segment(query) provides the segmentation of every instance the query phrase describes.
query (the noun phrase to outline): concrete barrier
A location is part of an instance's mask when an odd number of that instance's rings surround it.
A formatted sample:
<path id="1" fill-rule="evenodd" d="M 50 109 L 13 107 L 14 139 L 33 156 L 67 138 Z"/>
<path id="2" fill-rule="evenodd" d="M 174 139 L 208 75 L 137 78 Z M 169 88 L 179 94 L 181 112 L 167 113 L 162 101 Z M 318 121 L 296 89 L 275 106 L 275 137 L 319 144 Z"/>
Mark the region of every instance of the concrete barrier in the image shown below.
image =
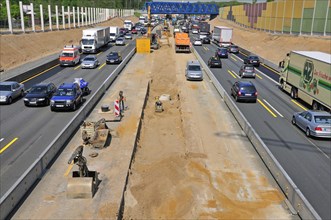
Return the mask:
<path id="1" fill-rule="evenodd" d="M 17 206 L 21 201 L 21 200 L 31 189 L 38 180 L 42 178 L 43 175 L 47 169 L 48 165 L 54 160 L 61 149 L 67 142 L 71 137 L 73 133 L 77 130 L 88 114 L 89 114 L 108 88 L 126 65 L 135 53 L 136 49 L 134 47 L 128 55 L 122 62 L 110 75 L 91 97 L 89 101 L 88 101 L 78 110 L 76 114 L 72 119 L 50 144 L 46 148 L 44 151 L 38 158 L 24 173 L 13 185 L 0 199 L 0 219 L 6 219 Z"/>
<path id="2" fill-rule="evenodd" d="M 229 96 L 206 64 L 196 50 L 192 47 L 193 52 L 200 62 L 205 71 L 209 77 L 212 81 L 219 94 L 223 97 L 224 101 L 232 113 L 258 153 L 263 162 L 268 169 L 275 180 L 282 190 L 286 197 L 289 201 L 298 214 L 302 219 L 321 219 L 321 218 L 314 209 L 282 167 L 256 132 L 235 104 L 231 97 Z"/>

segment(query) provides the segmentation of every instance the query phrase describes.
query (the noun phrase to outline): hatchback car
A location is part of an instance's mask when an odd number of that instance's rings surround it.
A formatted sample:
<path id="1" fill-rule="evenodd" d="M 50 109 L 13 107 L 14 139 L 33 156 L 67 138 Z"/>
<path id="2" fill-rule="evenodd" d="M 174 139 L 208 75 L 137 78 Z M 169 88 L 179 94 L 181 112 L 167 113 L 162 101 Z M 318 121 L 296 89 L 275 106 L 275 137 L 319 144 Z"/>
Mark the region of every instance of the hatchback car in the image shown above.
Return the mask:
<path id="1" fill-rule="evenodd" d="M 216 56 L 212 56 L 214 57 L 210 57 L 210 59 L 208 61 L 208 66 L 212 68 L 215 67 L 222 68 L 222 63 L 220 59 Z"/>
<path id="2" fill-rule="evenodd" d="M 27 93 L 24 98 L 24 102 L 25 106 L 35 106 L 46 105 L 46 106 L 50 104 L 50 100 L 55 92 L 56 92 L 56 86 L 52 83 L 42 83 L 34 85 L 27 91 Z"/>
<path id="3" fill-rule="evenodd" d="M 313 110 L 307 110 L 309 111 L 298 112 L 294 113 L 293 117 L 292 118 L 292 124 L 297 126 L 304 131 L 305 131 L 307 137 L 312 136 L 316 137 L 331 138 L 331 114 L 327 112 L 323 111 Z"/>
<path id="4" fill-rule="evenodd" d="M 119 52 L 112 51 L 114 52 L 110 52 L 107 56 L 106 60 L 106 64 L 116 64 L 121 63 L 122 59 L 122 57 Z"/>
<path id="5" fill-rule="evenodd" d="M 121 37 L 117 39 L 115 43 L 117 45 L 125 46 L 123 45 L 125 45 L 125 41 L 123 37 Z"/>
<path id="6" fill-rule="evenodd" d="M 88 68 L 93 69 L 100 65 L 100 64 L 96 56 L 94 55 L 90 55 L 86 56 L 83 60 L 81 64 L 81 68 L 83 69 Z"/>
<path id="7" fill-rule="evenodd" d="M 228 58 L 228 52 L 227 48 L 220 47 L 222 48 L 217 48 L 216 53 L 215 51 L 215 56 L 216 56 L 220 58 Z"/>
<path id="8" fill-rule="evenodd" d="M 228 51 L 231 53 L 232 53 L 236 54 L 239 53 L 239 47 L 236 45 L 231 45 L 228 47 Z"/>
<path id="9" fill-rule="evenodd" d="M 251 64 L 245 64 L 243 65 L 242 65 L 239 71 L 239 76 L 243 78 L 246 77 L 250 77 L 255 78 L 255 69 L 253 65 Z"/>
<path id="10" fill-rule="evenodd" d="M 11 104 L 13 100 L 19 97 L 23 97 L 24 93 L 24 85 L 14 81 L 7 81 L 3 82 L 0 82 L 0 103 Z"/>
<path id="11" fill-rule="evenodd" d="M 202 46 L 202 40 L 200 39 L 196 39 L 195 41 L 194 39 L 193 45 L 196 46 Z"/>
<path id="12" fill-rule="evenodd" d="M 244 64 L 252 64 L 257 67 L 259 67 L 260 63 L 259 57 L 257 56 L 251 55 L 245 58 L 244 59 Z"/>
<path id="13" fill-rule="evenodd" d="M 201 66 L 198 60 L 191 60 L 193 61 L 188 61 L 186 67 L 186 71 L 185 75 L 187 80 L 203 80 L 203 75 L 202 71 Z"/>
<path id="14" fill-rule="evenodd" d="M 60 85 L 51 99 L 50 106 L 51 111 L 60 110 L 70 110 L 74 111 L 76 110 L 78 105 L 82 104 L 82 99 L 83 93 L 80 88 L 80 86 L 76 83 L 64 83 Z"/>
<path id="15" fill-rule="evenodd" d="M 252 82 L 248 81 L 236 81 L 231 88 L 231 95 L 235 98 L 236 102 L 241 101 L 249 101 L 256 102 L 257 100 L 257 92 L 256 88 Z"/>
<path id="16" fill-rule="evenodd" d="M 202 43 L 205 44 L 210 44 L 210 38 L 209 37 L 205 37 L 202 39 Z"/>
<path id="17" fill-rule="evenodd" d="M 125 39 L 132 39 L 132 34 L 130 33 L 128 33 L 125 35 Z"/>

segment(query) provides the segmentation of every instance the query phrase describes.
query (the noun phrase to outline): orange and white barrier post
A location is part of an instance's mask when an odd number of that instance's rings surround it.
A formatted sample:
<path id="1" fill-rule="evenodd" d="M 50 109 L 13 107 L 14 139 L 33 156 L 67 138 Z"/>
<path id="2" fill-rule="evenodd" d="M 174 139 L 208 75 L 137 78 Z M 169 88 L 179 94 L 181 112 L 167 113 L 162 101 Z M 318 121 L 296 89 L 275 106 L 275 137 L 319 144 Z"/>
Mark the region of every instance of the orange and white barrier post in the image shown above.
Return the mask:
<path id="1" fill-rule="evenodd" d="M 114 112 L 116 117 L 119 117 L 120 115 L 120 113 L 119 100 L 115 100 L 114 103 Z"/>

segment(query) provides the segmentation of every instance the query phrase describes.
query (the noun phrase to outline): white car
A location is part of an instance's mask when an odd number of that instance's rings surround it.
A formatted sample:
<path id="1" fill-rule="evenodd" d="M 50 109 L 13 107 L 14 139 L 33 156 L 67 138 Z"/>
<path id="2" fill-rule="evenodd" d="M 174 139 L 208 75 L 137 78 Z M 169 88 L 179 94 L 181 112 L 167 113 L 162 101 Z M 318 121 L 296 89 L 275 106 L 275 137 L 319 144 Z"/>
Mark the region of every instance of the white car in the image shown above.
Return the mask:
<path id="1" fill-rule="evenodd" d="M 125 36 L 125 39 L 132 39 L 132 34 L 127 33 Z"/>
<path id="2" fill-rule="evenodd" d="M 115 43 L 117 45 L 125 46 L 123 45 L 125 45 L 125 41 L 124 38 L 121 37 L 117 39 Z"/>
<path id="3" fill-rule="evenodd" d="M 193 43 L 194 46 L 202 46 L 202 40 L 200 39 L 196 39 Z"/>
<path id="4" fill-rule="evenodd" d="M 198 34 L 200 32 L 196 29 L 192 29 L 192 34 Z"/>

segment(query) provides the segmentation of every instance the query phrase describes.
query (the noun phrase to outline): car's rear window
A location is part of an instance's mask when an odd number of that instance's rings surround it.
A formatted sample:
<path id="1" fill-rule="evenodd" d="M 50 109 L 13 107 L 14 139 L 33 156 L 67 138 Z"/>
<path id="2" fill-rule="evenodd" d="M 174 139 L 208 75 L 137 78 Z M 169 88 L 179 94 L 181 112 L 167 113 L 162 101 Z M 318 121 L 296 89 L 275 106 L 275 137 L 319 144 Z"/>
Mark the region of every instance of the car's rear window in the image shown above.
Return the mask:
<path id="1" fill-rule="evenodd" d="M 251 86 L 244 86 L 246 87 L 242 87 L 239 89 L 243 92 L 247 92 L 252 93 L 256 91 L 255 87 Z"/>
<path id="2" fill-rule="evenodd" d="M 189 65 L 188 68 L 188 70 L 193 71 L 200 71 L 201 69 L 199 65 Z"/>
<path id="3" fill-rule="evenodd" d="M 331 124 L 331 116 L 315 116 L 314 118 L 316 123 L 323 124 Z"/>

